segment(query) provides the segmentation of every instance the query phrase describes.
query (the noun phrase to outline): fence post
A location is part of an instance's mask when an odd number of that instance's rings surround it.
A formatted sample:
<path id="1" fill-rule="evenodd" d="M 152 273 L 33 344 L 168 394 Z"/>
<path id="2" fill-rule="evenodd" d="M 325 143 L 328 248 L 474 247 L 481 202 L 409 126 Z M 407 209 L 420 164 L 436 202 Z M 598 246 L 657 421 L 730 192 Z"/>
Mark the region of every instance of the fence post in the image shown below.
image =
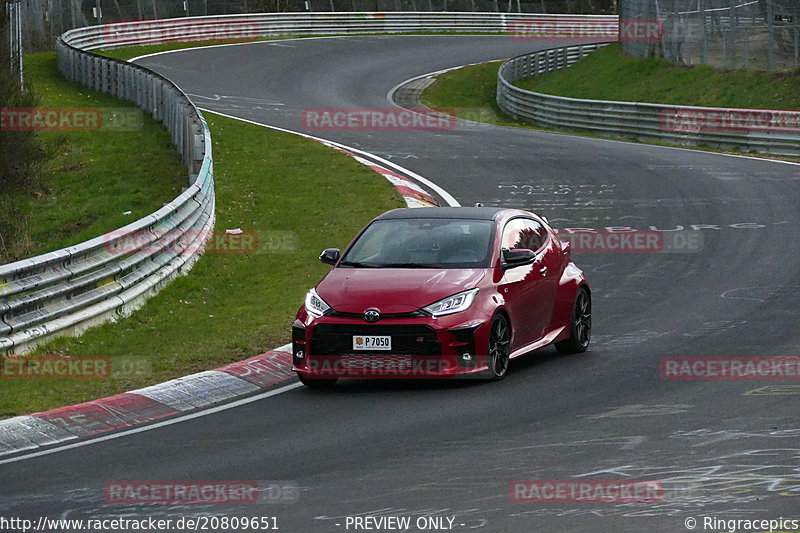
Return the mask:
<path id="1" fill-rule="evenodd" d="M 708 25 L 705 10 L 705 0 L 698 0 L 700 13 L 702 24 L 703 29 L 703 33 L 701 45 L 701 64 L 707 64 L 708 44 Z"/>
<path id="2" fill-rule="evenodd" d="M 730 68 L 735 70 L 737 59 L 737 46 L 736 40 L 739 33 L 739 29 L 738 18 L 734 10 L 734 6 L 730 6 L 730 13 L 731 29 L 730 34 L 731 38 L 730 53 L 731 62 L 730 63 Z"/>
<path id="3" fill-rule="evenodd" d="M 771 71 L 774 67 L 774 48 L 775 44 L 773 32 L 773 13 L 772 6 L 771 2 L 767 2 L 766 6 L 766 10 L 768 33 L 768 67 Z"/>
<path id="4" fill-rule="evenodd" d="M 14 1 L 6 4 L 6 15 L 8 23 L 9 45 L 10 61 L 12 70 L 12 74 L 18 74 L 18 79 L 21 90 L 24 92 L 24 74 L 22 21 L 22 11 L 21 6 L 18 2 Z"/>

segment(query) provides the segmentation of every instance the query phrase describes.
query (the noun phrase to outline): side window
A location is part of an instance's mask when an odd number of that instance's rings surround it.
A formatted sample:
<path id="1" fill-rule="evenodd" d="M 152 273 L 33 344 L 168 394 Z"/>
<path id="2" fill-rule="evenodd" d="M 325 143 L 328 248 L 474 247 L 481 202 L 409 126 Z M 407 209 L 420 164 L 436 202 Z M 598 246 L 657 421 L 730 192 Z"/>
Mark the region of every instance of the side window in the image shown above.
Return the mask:
<path id="1" fill-rule="evenodd" d="M 524 219 L 513 219 L 507 223 L 504 229 L 501 247 L 505 249 L 512 249 L 519 248 L 520 236 L 524 229 Z"/>
<path id="2" fill-rule="evenodd" d="M 529 219 L 517 218 L 508 222 L 503 232 L 502 247 L 510 249 L 528 249 L 536 251 L 546 244 L 547 238 L 547 233 L 545 229 L 539 222 Z"/>

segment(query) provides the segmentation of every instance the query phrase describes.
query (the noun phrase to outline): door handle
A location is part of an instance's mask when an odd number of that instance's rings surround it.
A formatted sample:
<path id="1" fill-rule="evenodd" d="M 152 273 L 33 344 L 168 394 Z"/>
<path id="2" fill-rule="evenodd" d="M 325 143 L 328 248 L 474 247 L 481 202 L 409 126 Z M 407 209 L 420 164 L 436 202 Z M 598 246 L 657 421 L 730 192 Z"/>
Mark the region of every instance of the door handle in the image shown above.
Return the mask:
<path id="1" fill-rule="evenodd" d="M 547 273 L 548 269 L 547 266 L 542 266 L 540 269 L 540 273 L 542 277 L 545 277 Z"/>

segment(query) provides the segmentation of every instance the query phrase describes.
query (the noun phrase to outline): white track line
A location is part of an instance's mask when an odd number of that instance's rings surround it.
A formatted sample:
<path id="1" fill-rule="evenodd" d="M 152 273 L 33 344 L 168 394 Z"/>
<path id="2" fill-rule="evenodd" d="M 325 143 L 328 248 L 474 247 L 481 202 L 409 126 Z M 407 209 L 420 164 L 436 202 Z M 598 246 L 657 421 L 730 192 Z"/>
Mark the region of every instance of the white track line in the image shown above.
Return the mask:
<path id="1" fill-rule="evenodd" d="M 40 451 L 8 459 L 0 460 L 0 465 L 16 462 L 47 455 L 123 437 L 168 426 L 234 408 L 280 394 L 304 386 L 300 383 L 296 382 L 289 385 L 253 396 L 197 412 L 169 419 L 149 425 L 134 428 L 96 438 L 86 440 L 67 445 Z"/>

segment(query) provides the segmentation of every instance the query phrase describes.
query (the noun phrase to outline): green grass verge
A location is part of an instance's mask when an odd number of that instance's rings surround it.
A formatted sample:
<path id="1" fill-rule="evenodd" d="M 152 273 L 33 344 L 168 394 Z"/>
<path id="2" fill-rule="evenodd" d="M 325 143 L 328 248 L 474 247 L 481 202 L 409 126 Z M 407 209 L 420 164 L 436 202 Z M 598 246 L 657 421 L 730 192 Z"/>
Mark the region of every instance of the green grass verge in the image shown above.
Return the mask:
<path id="1" fill-rule="evenodd" d="M 622 53 L 617 45 L 610 45 L 590 54 L 569 68 L 537 78 L 529 78 L 516 83 L 521 88 L 537 92 L 576 98 L 700 106 L 766 109 L 800 109 L 800 71 L 785 71 L 771 72 L 738 70 L 734 71 L 715 70 L 708 66 L 686 67 L 675 66 L 663 59 L 640 59 L 628 57 Z"/>
<path id="2" fill-rule="evenodd" d="M 182 164 L 164 127 L 145 114 L 143 128 L 131 131 L 41 131 L 38 135 L 49 159 L 42 168 L 43 190 L 27 195 L 17 195 L 13 200 L 25 217 L 29 241 L 25 246 L 23 256 L 31 256 L 75 244 L 120 227 L 156 210 L 179 194 L 188 184 L 188 170 Z M 57 71 L 55 52 L 25 56 L 25 72 L 30 88 L 41 95 L 40 107 L 55 108 L 137 108 L 112 97 L 88 91 L 63 79 Z"/>
<path id="3" fill-rule="evenodd" d="M 95 53 L 125 61 L 137 57 L 144 55 L 175 50 L 213 46 L 224 44 L 231 44 L 246 43 L 260 41 L 285 39 L 290 37 L 277 36 L 263 39 L 239 39 L 217 40 L 186 42 L 173 42 L 160 44 L 146 45 L 135 45 L 112 49 L 103 49 L 94 51 Z"/>
<path id="4" fill-rule="evenodd" d="M 497 73 L 502 61 L 495 61 L 456 69 L 439 75 L 434 83 L 423 91 L 420 101 L 423 105 L 449 112 L 457 117 L 478 122 L 485 122 L 505 126 L 519 126 L 523 124 L 514 120 L 503 112 L 496 103 L 496 95 Z"/>
<path id="5" fill-rule="evenodd" d="M 616 45 L 611 45 L 589 55 L 569 68 L 536 78 L 521 80 L 517 85 L 528 90 L 568 97 L 605 100 L 650 102 L 692 106 L 779 109 L 800 109 L 800 71 L 780 72 L 716 71 L 708 67 L 677 67 L 658 59 L 633 59 L 622 55 Z M 439 75 L 434 83 L 423 91 L 420 100 L 423 105 L 449 112 L 460 118 L 499 125 L 554 131 L 549 128 L 540 128 L 521 121 L 516 121 L 502 111 L 496 103 L 497 72 L 502 62 L 493 62 L 456 69 Z M 757 157 L 799 161 L 800 158 L 762 154 L 748 154 Z M 699 146 L 693 148 L 707 151 L 730 153 L 726 150 Z M 570 133 L 586 136 L 598 136 L 590 133 L 574 131 Z M 653 142 L 649 144 L 670 146 L 669 143 Z"/>
<path id="6" fill-rule="evenodd" d="M 522 80 L 515 84 L 527 90 L 568 97 L 604 100 L 629 101 L 698 106 L 776 109 L 800 109 L 800 72 L 717 71 L 705 66 L 692 68 L 674 66 L 661 59 L 636 59 L 623 56 L 616 45 L 611 45 L 589 55 L 569 68 L 539 77 Z M 461 118 L 507 126 L 532 127 L 510 118 L 496 104 L 497 70 L 502 62 L 492 62 L 457 69 L 438 76 L 436 81 L 422 93 L 421 102 L 429 107 L 453 110 L 455 115 Z"/>
<path id="7" fill-rule="evenodd" d="M 316 259 L 324 247 L 345 246 L 359 228 L 379 213 L 404 204 L 401 197 L 387 181 L 353 159 L 313 141 L 206 113 L 214 144 L 217 231 L 236 227 L 259 235 L 258 253 L 247 255 L 205 254 L 188 275 L 177 279 L 125 320 L 92 328 L 79 338 L 58 338 L 36 350 L 36 354 L 112 357 L 112 368 L 118 368 L 109 379 L 65 380 L 0 379 L 0 418 L 52 408 L 102 397 L 250 357 L 289 342 L 291 321 L 306 292 L 330 269 Z M 87 148 L 79 160 L 103 157 L 103 146 L 95 146 L 91 154 Z M 107 201 L 108 192 L 98 190 L 96 194 Z M 94 177 L 87 172 L 85 181 Z"/>

